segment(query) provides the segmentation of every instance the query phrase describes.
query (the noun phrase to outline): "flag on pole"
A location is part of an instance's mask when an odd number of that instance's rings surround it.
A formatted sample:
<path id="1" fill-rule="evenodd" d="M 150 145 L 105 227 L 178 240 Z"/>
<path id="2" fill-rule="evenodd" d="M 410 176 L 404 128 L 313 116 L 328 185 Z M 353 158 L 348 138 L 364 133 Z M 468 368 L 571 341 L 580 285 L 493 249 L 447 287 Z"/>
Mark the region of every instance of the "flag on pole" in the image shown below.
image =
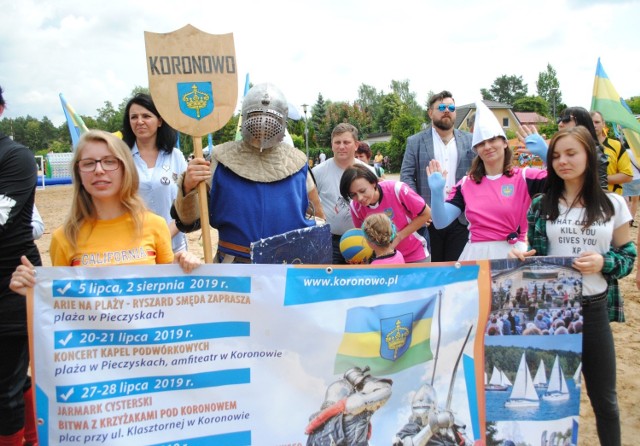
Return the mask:
<path id="1" fill-rule="evenodd" d="M 602 113 L 605 121 L 615 123 L 623 128 L 623 132 L 630 146 L 634 151 L 636 157 L 640 159 L 640 123 L 631 112 L 627 105 L 617 92 L 604 70 L 599 57 L 597 66 L 593 90 L 591 109 Z"/>
<path id="2" fill-rule="evenodd" d="M 59 95 L 64 113 L 65 115 L 72 142 L 74 152 L 77 145 L 79 139 L 82 134 L 88 131 L 88 129 L 80 116 L 75 111 L 67 102 L 64 97 L 61 92 Z"/>
<path id="3" fill-rule="evenodd" d="M 238 141 L 242 139 L 241 131 L 242 121 L 242 114 L 240 114 L 236 131 L 235 140 Z M 247 73 L 246 76 L 243 97 L 244 98 L 250 88 L 249 73 Z"/>

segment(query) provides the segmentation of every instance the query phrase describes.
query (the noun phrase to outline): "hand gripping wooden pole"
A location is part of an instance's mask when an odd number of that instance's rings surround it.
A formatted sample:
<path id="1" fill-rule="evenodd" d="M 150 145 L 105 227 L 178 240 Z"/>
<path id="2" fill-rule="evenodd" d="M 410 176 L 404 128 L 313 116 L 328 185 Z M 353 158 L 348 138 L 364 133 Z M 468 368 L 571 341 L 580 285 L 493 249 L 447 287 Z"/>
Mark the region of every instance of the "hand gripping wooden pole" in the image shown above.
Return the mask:
<path id="1" fill-rule="evenodd" d="M 207 196 L 207 185 L 204 180 L 197 185 L 198 201 L 198 205 L 200 214 L 201 230 L 204 254 L 205 259 L 205 263 L 213 263 L 212 249 L 208 207 Z M 194 157 L 203 157 L 202 138 L 193 136 Z"/>

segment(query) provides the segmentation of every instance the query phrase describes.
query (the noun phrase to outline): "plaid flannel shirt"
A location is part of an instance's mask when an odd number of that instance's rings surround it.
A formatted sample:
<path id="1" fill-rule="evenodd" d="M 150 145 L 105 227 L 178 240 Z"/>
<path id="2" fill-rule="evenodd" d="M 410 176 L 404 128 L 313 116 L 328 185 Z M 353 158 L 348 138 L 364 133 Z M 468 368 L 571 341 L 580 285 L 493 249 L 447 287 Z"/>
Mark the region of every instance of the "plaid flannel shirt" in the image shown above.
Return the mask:
<path id="1" fill-rule="evenodd" d="M 623 278 L 632 272 L 637 253 L 635 244 L 631 241 L 618 248 L 611 246 L 609 251 L 603 255 L 604 261 L 602 272 L 608 284 L 608 288 L 607 292 L 609 317 L 610 321 L 617 322 L 625 322 L 624 309 L 624 301 L 619 288 L 617 279 Z M 533 199 L 527 215 L 528 225 L 528 241 L 531 249 L 536 249 L 536 255 L 545 256 L 548 252 L 548 240 L 546 232 L 547 215 L 541 215 L 540 208 L 541 194 Z"/>

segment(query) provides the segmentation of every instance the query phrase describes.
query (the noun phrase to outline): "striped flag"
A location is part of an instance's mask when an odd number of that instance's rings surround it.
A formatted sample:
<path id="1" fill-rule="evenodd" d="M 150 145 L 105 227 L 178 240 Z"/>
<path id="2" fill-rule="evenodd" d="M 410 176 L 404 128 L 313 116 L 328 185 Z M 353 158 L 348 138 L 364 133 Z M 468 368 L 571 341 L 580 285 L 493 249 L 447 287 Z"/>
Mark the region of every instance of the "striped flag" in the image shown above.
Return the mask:
<path id="1" fill-rule="evenodd" d="M 88 129 L 80 116 L 75 111 L 67 102 L 64 97 L 61 92 L 59 95 L 64 113 L 66 118 L 72 142 L 74 152 L 77 145 L 79 139 L 82 134 L 88 131 Z"/>
<path id="2" fill-rule="evenodd" d="M 345 332 L 336 357 L 334 373 L 341 374 L 355 366 L 362 368 L 369 366 L 373 375 L 392 374 L 427 361 L 433 358 L 430 343 L 430 336 L 433 313 L 436 303 L 436 295 L 428 298 L 404 303 L 382 305 L 374 307 L 355 307 L 348 310 L 345 325 Z"/>
<path id="3" fill-rule="evenodd" d="M 625 102 L 617 92 L 604 70 L 599 58 L 598 60 L 593 90 L 591 109 L 602 113 L 605 121 L 615 123 L 623 128 L 623 132 L 630 146 L 634 151 L 637 158 L 640 159 L 640 123 L 633 115 Z"/>
<path id="4" fill-rule="evenodd" d="M 241 131 L 242 127 L 242 112 L 239 117 L 236 131 L 235 140 L 238 141 L 242 139 Z M 245 81 L 245 85 L 244 89 L 243 98 L 245 97 L 250 88 L 249 73 L 247 73 L 246 76 Z"/>

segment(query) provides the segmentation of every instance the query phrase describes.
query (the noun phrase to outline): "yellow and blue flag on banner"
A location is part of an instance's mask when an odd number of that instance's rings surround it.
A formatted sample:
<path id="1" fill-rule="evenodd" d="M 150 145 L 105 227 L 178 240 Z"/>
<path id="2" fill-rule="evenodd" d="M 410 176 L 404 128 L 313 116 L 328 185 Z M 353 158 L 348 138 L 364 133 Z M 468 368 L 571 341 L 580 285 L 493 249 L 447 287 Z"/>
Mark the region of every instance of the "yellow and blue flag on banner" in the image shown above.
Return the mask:
<path id="1" fill-rule="evenodd" d="M 430 343 L 430 337 L 433 314 L 437 299 L 435 295 L 428 298 L 403 303 L 382 305 L 373 307 L 355 307 L 348 310 L 346 317 L 345 332 L 336 357 L 334 370 L 334 374 L 341 374 L 353 367 L 370 367 L 372 374 L 379 375 L 392 374 L 427 361 L 433 358 Z"/>
<path id="2" fill-rule="evenodd" d="M 614 123 L 622 127 L 628 143 L 634 151 L 636 157 L 640 159 L 640 123 L 631 112 L 627 105 L 617 92 L 604 70 L 599 57 L 597 66 L 593 90 L 591 109 L 595 111 L 599 111 L 603 116 L 605 121 Z"/>
<path id="3" fill-rule="evenodd" d="M 88 129 L 80 116 L 75 111 L 67 102 L 64 97 L 61 92 L 59 95 L 64 113 L 65 115 L 72 142 L 74 152 L 77 145 L 79 139 L 82 134 L 88 131 Z"/>

